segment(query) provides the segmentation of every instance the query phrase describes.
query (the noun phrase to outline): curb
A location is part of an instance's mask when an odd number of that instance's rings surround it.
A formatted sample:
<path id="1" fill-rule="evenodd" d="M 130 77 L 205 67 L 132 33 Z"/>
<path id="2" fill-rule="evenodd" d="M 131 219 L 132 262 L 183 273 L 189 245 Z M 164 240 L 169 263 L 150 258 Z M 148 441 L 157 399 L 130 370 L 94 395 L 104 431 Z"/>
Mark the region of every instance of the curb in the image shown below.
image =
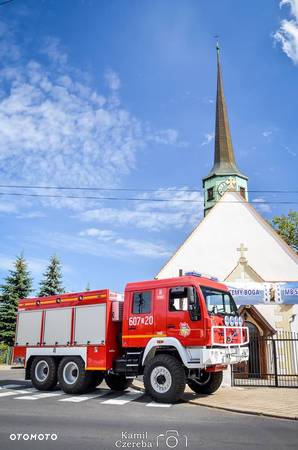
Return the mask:
<path id="1" fill-rule="evenodd" d="M 252 415 L 268 417 L 280 419 L 290 420 L 294 420 L 294 421 L 298 420 L 298 416 L 293 417 L 271 413 L 260 412 L 258 411 L 253 411 L 237 408 L 232 408 L 215 405 L 207 405 L 203 403 L 199 403 L 198 401 L 194 401 L 190 400 L 186 402 L 189 403 L 193 405 L 197 405 L 209 408 L 217 409 L 237 413 Z"/>
<path id="2" fill-rule="evenodd" d="M 239 408 L 234 408 L 215 405 L 206 405 L 205 403 L 201 403 L 197 400 L 189 400 L 184 402 L 188 403 L 192 405 L 195 405 L 221 410 L 237 413 L 252 415 L 274 418 L 278 419 L 291 420 L 297 421 L 298 420 L 298 416 L 292 417 L 272 413 L 268 413 L 256 411 L 252 411 Z M 133 383 L 138 389 L 144 390 L 143 383 L 138 380 L 134 380 Z"/>

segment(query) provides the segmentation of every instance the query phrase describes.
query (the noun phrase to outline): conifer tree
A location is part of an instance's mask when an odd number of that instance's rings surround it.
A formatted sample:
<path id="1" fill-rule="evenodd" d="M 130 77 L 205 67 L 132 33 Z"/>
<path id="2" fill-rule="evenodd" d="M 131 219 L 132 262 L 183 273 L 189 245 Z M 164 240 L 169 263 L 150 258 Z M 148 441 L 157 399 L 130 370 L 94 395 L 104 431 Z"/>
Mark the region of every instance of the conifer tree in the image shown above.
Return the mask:
<path id="1" fill-rule="evenodd" d="M 27 269 L 27 264 L 22 254 L 14 261 L 14 269 L 9 271 L 9 274 L 6 278 L 4 284 L 0 286 L 0 341 L 11 346 L 14 340 L 16 323 L 16 316 L 18 300 L 22 298 L 26 298 L 32 290 L 32 279 L 28 270 Z"/>
<path id="2" fill-rule="evenodd" d="M 40 290 L 38 295 L 41 297 L 44 296 L 49 296 L 59 294 L 64 292 L 64 289 L 62 285 L 62 278 L 61 265 L 60 261 L 56 255 L 51 257 L 50 262 L 45 272 L 44 272 L 42 281 L 40 283 Z"/>

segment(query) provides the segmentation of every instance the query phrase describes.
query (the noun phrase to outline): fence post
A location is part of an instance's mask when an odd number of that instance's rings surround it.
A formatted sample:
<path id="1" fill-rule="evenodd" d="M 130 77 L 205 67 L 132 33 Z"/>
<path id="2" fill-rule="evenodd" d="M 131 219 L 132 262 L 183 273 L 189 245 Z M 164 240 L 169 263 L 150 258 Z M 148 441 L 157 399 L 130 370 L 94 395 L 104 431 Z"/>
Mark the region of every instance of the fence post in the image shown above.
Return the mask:
<path id="1" fill-rule="evenodd" d="M 278 387 L 278 378 L 277 361 L 277 356 L 276 347 L 276 343 L 274 338 L 272 338 L 273 360 L 274 371 L 275 383 L 275 387 Z"/>

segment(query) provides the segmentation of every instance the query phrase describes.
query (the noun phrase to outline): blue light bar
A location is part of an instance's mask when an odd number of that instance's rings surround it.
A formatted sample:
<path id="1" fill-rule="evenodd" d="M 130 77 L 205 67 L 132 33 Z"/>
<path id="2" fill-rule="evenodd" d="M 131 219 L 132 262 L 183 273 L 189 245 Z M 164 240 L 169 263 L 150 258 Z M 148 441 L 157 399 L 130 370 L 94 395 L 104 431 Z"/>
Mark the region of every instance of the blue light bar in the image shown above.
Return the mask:
<path id="1" fill-rule="evenodd" d="M 193 276 L 202 277 L 202 274 L 199 273 L 195 271 L 191 272 L 187 272 L 186 271 L 185 276 Z"/>
<path id="2" fill-rule="evenodd" d="M 213 276 L 208 275 L 196 272 L 197 271 L 193 271 L 191 272 L 187 272 L 186 271 L 185 276 L 193 276 L 209 279 L 213 281 L 219 281 L 218 278 L 217 278 Z"/>

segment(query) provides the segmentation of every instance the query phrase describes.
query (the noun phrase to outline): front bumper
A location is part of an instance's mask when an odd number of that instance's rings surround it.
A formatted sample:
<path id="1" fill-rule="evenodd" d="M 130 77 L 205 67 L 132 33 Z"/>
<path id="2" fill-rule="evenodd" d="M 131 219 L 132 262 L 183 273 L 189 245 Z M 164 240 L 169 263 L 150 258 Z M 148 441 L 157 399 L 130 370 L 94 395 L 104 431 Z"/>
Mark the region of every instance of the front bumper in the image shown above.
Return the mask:
<path id="1" fill-rule="evenodd" d="M 249 348 L 245 346 L 232 346 L 234 347 L 221 348 L 199 348 L 191 347 L 187 348 L 188 357 L 188 367 L 198 367 L 202 368 L 214 365 L 230 365 L 242 362 L 248 361 L 249 355 Z"/>

